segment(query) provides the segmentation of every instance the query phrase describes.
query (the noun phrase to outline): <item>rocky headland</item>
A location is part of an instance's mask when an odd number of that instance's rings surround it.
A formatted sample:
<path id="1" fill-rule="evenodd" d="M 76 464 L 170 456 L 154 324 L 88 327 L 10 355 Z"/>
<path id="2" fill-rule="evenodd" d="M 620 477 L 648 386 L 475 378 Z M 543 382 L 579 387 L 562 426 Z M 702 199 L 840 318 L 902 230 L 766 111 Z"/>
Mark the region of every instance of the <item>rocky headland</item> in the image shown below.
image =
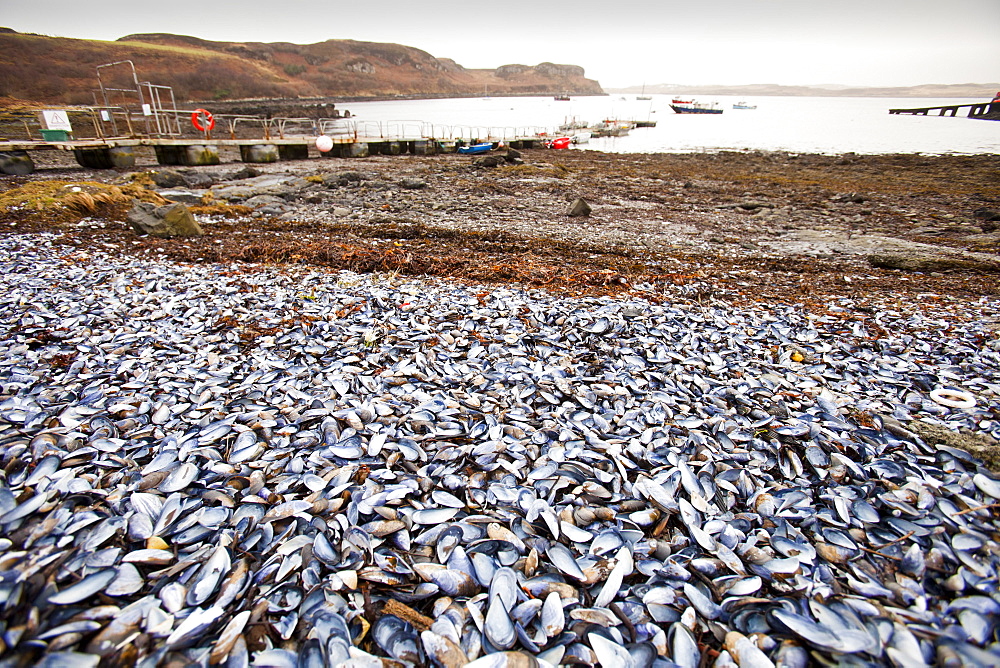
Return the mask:
<path id="1" fill-rule="evenodd" d="M 245 105 L 268 99 L 267 111 L 304 97 L 309 107 L 352 99 L 389 99 L 432 96 L 455 97 L 477 95 L 538 95 L 568 92 L 577 95 L 603 95 L 599 82 L 585 77 L 583 67 L 545 62 L 534 65 L 508 64 L 492 69 L 467 68 L 447 57 L 437 57 L 417 48 L 396 44 L 337 39 L 311 44 L 240 42 L 219 42 L 188 36 L 159 33 L 129 35 L 113 42 L 24 34 L 0 27 L 0 49 L 16 57 L 4 65 L 0 96 L 51 104 L 94 104 L 93 90 L 98 86 L 96 67 L 115 62 L 132 61 L 140 81 L 171 87 L 170 93 L 161 89 L 165 104 L 206 99 L 214 104 L 239 99 Z M 104 86 L 122 89 L 134 89 L 133 71 L 127 66 L 103 69 Z M 136 95 L 113 93 L 114 103 L 136 103 Z"/>

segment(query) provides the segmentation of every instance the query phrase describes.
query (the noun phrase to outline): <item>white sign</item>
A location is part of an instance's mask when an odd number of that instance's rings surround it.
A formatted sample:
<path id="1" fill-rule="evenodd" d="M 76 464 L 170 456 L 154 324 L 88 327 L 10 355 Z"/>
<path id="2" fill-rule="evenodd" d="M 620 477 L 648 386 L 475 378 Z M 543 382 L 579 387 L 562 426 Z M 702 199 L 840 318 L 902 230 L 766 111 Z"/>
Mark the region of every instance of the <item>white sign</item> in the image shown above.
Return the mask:
<path id="1" fill-rule="evenodd" d="M 142 107 L 143 115 L 145 116 L 149 116 L 153 115 L 152 112 L 151 105 L 149 104 L 143 104 Z"/>
<path id="2" fill-rule="evenodd" d="M 46 129 L 57 130 L 63 130 L 71 132 L 73 129 L 69 120 L 67 112 L 63 110 L 42 110 L 42 114 Z"/>
<path id="3" fill-rule="evenodd" d="M 111 118 L 110 113 L 106 110 L 101 110 L 100 115 L 102 121 L 107 122 L 111 120 Z"/>

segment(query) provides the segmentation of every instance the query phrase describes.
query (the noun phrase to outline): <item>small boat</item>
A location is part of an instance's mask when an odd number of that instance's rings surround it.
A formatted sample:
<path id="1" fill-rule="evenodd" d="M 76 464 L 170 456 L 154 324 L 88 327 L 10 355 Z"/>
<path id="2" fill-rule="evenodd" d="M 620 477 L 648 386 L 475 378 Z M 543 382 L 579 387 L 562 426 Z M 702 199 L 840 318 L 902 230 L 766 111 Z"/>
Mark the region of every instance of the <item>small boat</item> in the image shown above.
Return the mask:
<path id="1" fill-rule="evenodd" d="M 558 127 L 561 132 L 568 132 L 574 130 L 586 129 L 589 124 L 584 121 L 580 121 L 577 116 L 564 118 L 564 123 Z"/>
<path id="2" fill-rule="evenodd" d="M 581 131 L 583 132 L 578 132 L 571 137 L 571 141 L 573 145 L 589 143 L 592 136 L 592 133 L 588 131 Z"/>
<path id="3" fill-rule="evenodd" d="M 485 142 L 468 146 L 462 146 L 457 149 L 458 153 L 463 154 L 478 154 L 487 152 L 493 149 L 493 144 L 489 142 Z"/>
<path id="4" fill-rule="evenodd" d="M 670 106 L 676 114 L 723 114 L 723 109 L 716 103 L 702 103 L 694 101 L 682 101 L 674 100 Z"/>
<path id="5" fill-rule="evenodd" d="M 560 137 L 544 142 L 544 144 L 547 148 L 554 149 L 568 149 L 572 141 L 571 137 Z"/>
<path id="6" fill-rule="evenodd" d="M 557 101 L 570 101 L 571 97 L 567 94 L 561 94 L 563 95 L 558 95 L 554 96 L 554 100 Z"/>
<path id="7" fill-rule="evenodd" d="M 636 96 L 636 100 L 650 100 L 652 99 L 651 96 Z"/>
<path id="8" fill-rule="evenodd" d="M 656 127 L 657 121 L 653 120 L 647 120 L 643 121 L 637 120 L 633 122 L 635 127 L 637 128 L 652 127 Z"/>
<path id="9" fill-rule="evenodd" d="M 750 105 L 743 101 L 732 104 L 732 108 L 735 109 L 752 110 L 757 108 L 756 105 Z"/>
<path id="10" fill-rule="evenodd" d="M 630 129 L 636 126 L 634 122 L 614 119 L 605 119 L 600 123 L 590 128 L 593 137 L 615 137 L 628 135 Z"/>

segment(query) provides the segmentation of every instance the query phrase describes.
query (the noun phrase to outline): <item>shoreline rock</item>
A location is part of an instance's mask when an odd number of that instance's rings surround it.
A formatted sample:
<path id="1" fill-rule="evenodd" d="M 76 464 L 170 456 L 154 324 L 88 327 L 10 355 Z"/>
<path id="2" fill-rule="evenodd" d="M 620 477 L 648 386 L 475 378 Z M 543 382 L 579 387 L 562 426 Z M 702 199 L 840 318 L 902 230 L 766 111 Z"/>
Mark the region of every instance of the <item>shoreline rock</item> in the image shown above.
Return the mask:
<path id="1" fill-rule="evenodd" d="M 194 218 L 187 206 L 180 203 L 158 207 L 154 204 L 133 200 L 133 207 L 128 213 L 128 220 L 137 234 L 168 238 L 173 237 L 198 237 L 204 235 L 204 231 Z"/>

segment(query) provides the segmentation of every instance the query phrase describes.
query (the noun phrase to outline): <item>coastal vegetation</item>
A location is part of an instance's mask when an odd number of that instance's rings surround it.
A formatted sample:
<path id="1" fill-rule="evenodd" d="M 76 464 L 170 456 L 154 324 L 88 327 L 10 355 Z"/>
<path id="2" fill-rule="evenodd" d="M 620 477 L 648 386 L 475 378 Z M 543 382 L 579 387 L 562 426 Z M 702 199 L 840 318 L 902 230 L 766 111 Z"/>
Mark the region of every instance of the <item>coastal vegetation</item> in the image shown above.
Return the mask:
<path id="1" fill-rule="evenodd" d="M 466 69 L 457 63 L 408 46 L 345 40 L 328 40 L 317 44 L 215 42 L 187 36 L 164 34 L 129 35 L 113 42 L 42 36 L 0 28 L 0 96 L 57 104 L 95 104 L 96 66 L 131 59 L 142 81 L 172 87 L 177 101 L 258 98 L 341 97 L 372 98 L 434 94 L 452 96 L 477 95 L 487 88 L 492 95 L 527 95 L 566 91 L 576 94 L 602 94 L 599 82 L 585 78 L 582 67 L 542 63 L 535 66 L 507 65 L 494 69 Z M 106 71 L 102 76 L 116 76 L 126 87 L 134 87 L 130 72 Z"/>

